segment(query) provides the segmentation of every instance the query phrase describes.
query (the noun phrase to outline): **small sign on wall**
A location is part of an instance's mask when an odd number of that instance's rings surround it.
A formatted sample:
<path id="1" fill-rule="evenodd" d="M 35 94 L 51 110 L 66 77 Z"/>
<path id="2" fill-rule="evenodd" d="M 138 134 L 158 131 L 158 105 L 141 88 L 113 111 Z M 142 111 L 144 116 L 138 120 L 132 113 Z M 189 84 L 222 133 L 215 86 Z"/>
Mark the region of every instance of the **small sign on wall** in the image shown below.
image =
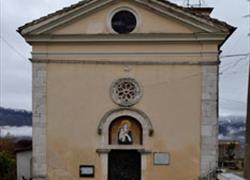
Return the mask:
<path id="1" fill-rule="evenodd" d="M 94 166 L 90 165 L 81 165 L 80 168 L 80 177 L 94 177 L 95 171 L 95 170 Z"/>
<path id="2" fill-rule="evenodd" d="M 159 153 L 154 153 L 154 165 L 169 165 L 170 163 L 170 157 L 169 153 L 163 152 L 157 152 Z"/>

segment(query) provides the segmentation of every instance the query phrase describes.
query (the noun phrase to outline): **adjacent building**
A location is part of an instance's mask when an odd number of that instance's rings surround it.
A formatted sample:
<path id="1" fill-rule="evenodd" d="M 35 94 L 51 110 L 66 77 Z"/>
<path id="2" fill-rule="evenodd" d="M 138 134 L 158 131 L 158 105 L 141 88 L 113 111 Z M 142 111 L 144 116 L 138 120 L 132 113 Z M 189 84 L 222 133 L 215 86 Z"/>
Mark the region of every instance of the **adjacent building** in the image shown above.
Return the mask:
<path id="1" fill-rule="evenodd" d="M 16 159 L 16 163 L 17 171 L 16 169 L 17 180 L 31 180 L 32 176 L 32 142 L 29 140 L 20 140 L 16 143 L 15 147 Z"/>
<path id="2" fill-rule="evenodd" d="M 31 172 L 32 158 L 32 149 L 30 148 L 26 148 L 28 149 L 21 149 L 16 152 L 16 156 L 17 172 L 17 180 L 30 180 L 32 176 Z"/>
<path id="3" fill-rule="evenodd" d="M 234 140 L 219 140 L 219 166 L 223 168 L 240 169 L 244 168 L 243 167 L 244 155 L 244 148 L 242 144 L 238 141 Z"/>

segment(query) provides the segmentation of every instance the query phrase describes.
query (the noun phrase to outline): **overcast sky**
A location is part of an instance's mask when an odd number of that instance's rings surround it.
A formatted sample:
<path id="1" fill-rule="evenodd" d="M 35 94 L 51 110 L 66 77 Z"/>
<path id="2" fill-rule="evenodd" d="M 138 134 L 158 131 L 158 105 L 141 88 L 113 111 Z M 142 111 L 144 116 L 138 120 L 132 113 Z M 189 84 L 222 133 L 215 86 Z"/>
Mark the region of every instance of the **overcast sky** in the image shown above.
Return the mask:
<path id="1" fill-rule="evenodd" d="M 0 106 L 12 108 L 31 110 L 31 64 L 28 60 L 30 57 L 31 48 L 16 31 L 19 26 L 52 12 L 74 3 L 78 2 L 78 0 L 1 0 L 1 32 L 0 71 Z M 247 81 L 248 77 L 248 66 L 249 58 L 243 55 L 242 57 L 222 58 L 220 81 L 220 115 L 246 115 L 246 110 Z M 250 6 L 247 0 L 206 0 L 205 5 L 215 8 L 212 14 L 212 16 L 227 22 L 232 25 L 237 27 L 238 29 L 222 48 L 223 52 L 222 55 L 249 53 L 250 51 L 250 43 L 248 35 L 250 28 L 249 18 L 245 17 L 246 15 L 250 14 Z M 172 2 L 183 4 L 186 0 L 172 0 Z M 199 0 L 190 0 L 191 3 L 195 3 Z"/>

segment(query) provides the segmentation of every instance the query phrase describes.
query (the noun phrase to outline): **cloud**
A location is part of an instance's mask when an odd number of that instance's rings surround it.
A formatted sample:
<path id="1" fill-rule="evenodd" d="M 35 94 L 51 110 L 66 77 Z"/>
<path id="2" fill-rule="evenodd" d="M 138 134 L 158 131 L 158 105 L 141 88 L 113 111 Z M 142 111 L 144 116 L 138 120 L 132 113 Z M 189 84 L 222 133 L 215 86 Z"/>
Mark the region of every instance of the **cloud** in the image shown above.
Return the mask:
<path id="1" fill-rule="evenodd" d="M 0 126 L 0 132 L 1 132 L 0 136 L 3 137 L 7 135 L 15 136 L 16 137 L 20 137 L 24 136 L 27 137 L 31 137 L 32 135 L 32 127 L 27 126 L 17 127 L 4 126 Z"/>

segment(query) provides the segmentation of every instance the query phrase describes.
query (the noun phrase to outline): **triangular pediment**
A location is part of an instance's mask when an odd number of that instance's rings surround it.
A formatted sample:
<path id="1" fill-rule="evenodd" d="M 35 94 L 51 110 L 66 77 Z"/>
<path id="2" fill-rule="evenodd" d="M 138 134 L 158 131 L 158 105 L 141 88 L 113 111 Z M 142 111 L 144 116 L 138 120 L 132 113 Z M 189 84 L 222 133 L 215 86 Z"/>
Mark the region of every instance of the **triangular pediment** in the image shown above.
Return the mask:
<path id="1" fill-rule="evenodd" d="M 150 11 L 136 4 L 125 2 L 127 3 L 122 2 L 113 4 L 105 8 L 88 15 L 82 18 L 79 18 L 79 20 L 73 21 L 68 24 L 52 30 L 50 33 L 58 35 L 81 34 L 107 34 L 114 33 L 111 26 L 111 20 L 113 13 L 121 8 L 126 9 L 132 10 L 137 17 L 137 27 L 133 33 L 165 33 L 187 33 L 200 32 L 201 30 L 192 26 L 188 25 L 173 18 L 169 17 L 165 17 L 161 15 Z"/>
<path id="2" fill-rule="evenodd" d="M 143 1 L 145 0 L 105 0 L 101 1 L 95 0 L 85 0 L 69 7 L 42 18 L 39 19 L 20 27 L 18 31 L 23 35 L 41 35 L 45 34 L 68 35 L 85 34 L 83 35 L 92 34 L 113 34 L 112 29 L 110 26 L 110 17 L 113 11 L 120 8 L 128 8 L 134 11 L 136 14 L 138 22 L 138 28 L 133 33 L 143 34 L 150 33 L 156 33 L 165 34 L 178 33 L 182 34 L 189 33 L 207 33 L 220 32 L 229 33 L 233 28 L 225 23 L 212 19 L 208 16 L 202 16 L 188 11 L 188 9 L 180 7 L 167 1 L 159 0 Z"/>

